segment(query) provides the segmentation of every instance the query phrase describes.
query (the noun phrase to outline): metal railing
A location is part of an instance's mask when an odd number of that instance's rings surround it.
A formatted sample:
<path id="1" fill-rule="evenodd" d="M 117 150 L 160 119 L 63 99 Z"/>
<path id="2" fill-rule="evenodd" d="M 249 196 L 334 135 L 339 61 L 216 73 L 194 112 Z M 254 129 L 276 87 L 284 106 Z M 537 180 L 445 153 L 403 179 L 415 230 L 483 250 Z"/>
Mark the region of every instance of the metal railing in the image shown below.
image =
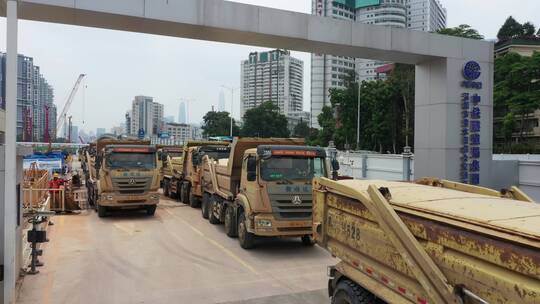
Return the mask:
<path id="1" fill-rule="evenodd" d="M 65 188 L 58 188 L 54 189 L 50 188 L 23 188 L 23 208 L 28 209 L 41 209 L 47 202 L 49 206 L 49 210 L 54 211 L 65 212 Z M 38 200 L 34 199 L 36 197 L 42 197 Z"/>

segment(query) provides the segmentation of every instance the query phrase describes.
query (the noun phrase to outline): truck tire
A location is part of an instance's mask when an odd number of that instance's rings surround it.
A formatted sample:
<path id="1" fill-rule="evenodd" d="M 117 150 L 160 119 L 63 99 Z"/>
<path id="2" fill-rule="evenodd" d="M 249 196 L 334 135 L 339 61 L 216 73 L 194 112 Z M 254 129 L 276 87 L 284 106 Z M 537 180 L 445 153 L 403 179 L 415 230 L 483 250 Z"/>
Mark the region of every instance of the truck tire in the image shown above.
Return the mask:
<path id="1" fill-rule="evenodd" d="M 182 186 L 183 183 L 179 181 L 177 181 L 176 184 L 176 191 L 173 196 L 176 200 L 181 201 Z"/>
<path id="2" fill-rule="evenodd" d="M 97 205 L 98 218 L 99 217 L 101 218 L 106 216 L 107 210 L 105 206 Z"/>
<path id="3" fill-rule="evenodd" d="M 370 303 L 379 304 L 385 303 L 379 299 L 373 294 L 359 285 L 355 283 L 348 279 L 343 279 L 337 285 L 332 298 L 332 304 L 372 304 Z"/>
<path id="4" fill-rule="evenodd" d="M 181 202 L 185 204 L 189 204 L 190 188 L 190 184 L 186 182 L 182 184 L 181 195 L 180 194 L 181 198 L 180 197 Z"/>
<path id="5" fill-rule="evenodd" d="M 189 198 L 189 203 L 190 207 L 195 208 L 196 208 L 200 207 L 201 203 L 200 199 L 191 192 L 190 191 Z"/>
<path id="6" fill-rule="evenodd" d="M 313 239 L 310 235 L 305 235 L 301 237 L 302 244 L 305 246 L 313 246 L 315 243 Z"/>
<path id="7" fill-rule="evenodd" d="M 232 206 L 228 205 L 226 208 L 225 214 L 224 225 L 225 231 L 227 236 L 233 238 L 238 236 L 235 214 L 235 210 Z"/>
<path id="8" fill-rule="evenodd" d="M 219 217 L 215 217 L 215 211 L 214 213 L 216 206 L 217 203 L 215 198 L 213 198 L 210 200 L 209 207 L 209 222 L 214 225 L 220 224 L 221 223 Z"/>
<path id="9" fill-rule="evenodd" d="M 145 207 L 148 216 L 153 216 L 155 213 L 157 206 L 158 205 L 148 205 L 150 206 L 146 206 L 146 209 Z"/>
<path id="10" fill-rule="evenodd" d="M 254 248 L 255 236 L 254 234 L 250 233 L 247 229 L 246 224 L 246 220 L 244 212 L 241 212 L 237 224 L 238 238 L 240 245 L 243 249 L 250 249 Z"/>
<path id="11" fill-rule="evenodd" d="M 209 217 L 209 212 L 210 196 L 208 193 L 204 193 L 203 196 L 201 206 L 201 210 L 202 216 L 204 219 L 208 219 Z"/>

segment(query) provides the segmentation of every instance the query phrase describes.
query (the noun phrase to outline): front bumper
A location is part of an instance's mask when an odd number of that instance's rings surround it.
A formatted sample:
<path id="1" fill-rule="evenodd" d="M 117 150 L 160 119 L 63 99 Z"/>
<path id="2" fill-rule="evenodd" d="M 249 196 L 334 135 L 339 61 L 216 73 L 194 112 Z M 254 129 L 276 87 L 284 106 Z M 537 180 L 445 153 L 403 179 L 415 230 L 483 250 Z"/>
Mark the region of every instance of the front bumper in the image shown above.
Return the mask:
<path id="1" fill-rule="evenodd" d="M 271 214 L 257 214 L 250 220 L 249 231 L 254 234 L 260 236 L 291 236 L 289 237 L 299 236 L 312 235 L 312 219 L 288 220 L 278 220 Z"/>
<path id="2" fill-rule="evenodd" d="M 112 193 L 102 193 L 99 200 L 99 205 L 109 207 L 137 207 L 151 205 L 157 205 L 159 202 L 160 196 L 158 192 L 149 192 L 144 194 L 136 195 L 127 195 Z"/>

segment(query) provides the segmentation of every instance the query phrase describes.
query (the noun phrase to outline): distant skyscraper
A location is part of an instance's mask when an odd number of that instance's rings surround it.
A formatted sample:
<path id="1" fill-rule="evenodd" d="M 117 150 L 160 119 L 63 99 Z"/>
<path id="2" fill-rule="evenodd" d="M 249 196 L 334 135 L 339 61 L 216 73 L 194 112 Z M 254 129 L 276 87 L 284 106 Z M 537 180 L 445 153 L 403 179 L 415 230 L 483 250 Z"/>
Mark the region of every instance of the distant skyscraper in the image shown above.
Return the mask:
<path id="1" fill-rule="evenodd" d="M 183 101 L 181 101 L 179 105 L 179 111 L 178 122 L 181 124 L 186 124 L 187 122 L 187 116 L 186 103 Z"/>
<path id="2" fill-rule="evenodd" d="M 241 117 L 243 117 L 246 111 L 260 105 L 264 102 L 271 101 L 279 107 L 280 113 L 286 116 L 293 112 L 302 111 L 303 105 L 303 61 L 290 56 L 290 52 L 282 50 L 274 50 L 267 52 L 254 52 L 249 54 L 249 59 L 241 62 L 241 90 L 240 94 L 241 100 Z"/>
<path id="3" fill-rule="evenodd" d="M 225 111 L 225 95 L 222 89 L 219 94 L 219 100 L 218 107 L 218 111 L 221 112 Z"/>
<path id="4" fill-rule="evenodd" d="M 79 130 L 78 126 L 72 125 L 70 137 L 71 141 L 71 143 L 79 143 Z"/>

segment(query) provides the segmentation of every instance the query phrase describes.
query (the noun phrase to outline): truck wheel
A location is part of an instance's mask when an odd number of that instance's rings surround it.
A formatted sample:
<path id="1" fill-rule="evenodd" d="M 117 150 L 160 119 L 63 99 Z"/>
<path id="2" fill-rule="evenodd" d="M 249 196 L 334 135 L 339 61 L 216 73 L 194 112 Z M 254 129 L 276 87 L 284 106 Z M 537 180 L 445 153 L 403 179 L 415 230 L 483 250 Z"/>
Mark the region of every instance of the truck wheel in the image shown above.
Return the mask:
<path id="1" fill-rule="evenodd" d="M 226 235 L 232 238 L 237 237 L 238 235 L 236 222 L 235 217 L 235 211 L 233 207 L 231 206 L 227 206 L 226 208 L 225 215 L 224 224 Z"/>
<path id="2" fill-rule="evenodd" d="M 301 237 L 302 244 L 305 246 L 313 246 L 315 243 L 313 239 L 310 235 L 305 235 Z"/>
<path id="3" fill-rule="evenodd" d="M 195 208 L 201 207 L 200 206 L 201 202 L 199 198 L 192 193 L 194 192 L 190 192 L 189 197 L 189 203 L 190 207 Z"/>
<path id="4" fill-rule="evenodd" d="M 181 195 L 181 202 L 185 204 L 189 204 L 190 188 L 190 187 L 189 183 L 184 183 L 182 184 Z"/>
<path id="5" fill-rule="evenodd" d="M 247 230 L 246 223 L 245 214 L 242 212 L 239 217 L 238 222 L 238 238 L 240 245 L 243 249 L 250 249 L 254 248 L 254 245 L 255 235 L 251 233 Z"/>
<path id="6" fill-rule="evenodd" d="M 100 217 L 101 218 L 106 216 L 106 214 L 107 210 L 105 206 L 97 205 L 98 217 Z"/>
<path id="7" fill-rule="evenodd" d="M 369 304 L 371 303 L 380 304 L 384 303 L 373 294 L 355 283 L 347 279 L 344 279 L 338 283 L 334 292 L 332 299 L 332 304 Z"/>
<path id="8" fill-rule="evenodd" d="M 151 206 L 146 206 L 146 209 L 145 207 L 147 214 L 147 215 L 152 216 L 154 215 L 157 207 L 157 205 L 149 205 Z"/>
<path id="9" fill-rule="evenodd" d="M 208 193 L 204 193 L 203 196 L 201 206 L 201 210 L 202 216 L 204 219 L 208 219 L 209 217 L 209 212 L 210 196 Z"/>
<path id="10" fill-rule="evenodd" d="M 215 211 L 217 203 L 213 197 L 210 201 L 209 206 L 209 221 L 210 223 L 215 225 L 220 224 L 220 220 L 219 218 L 215 216 Z"/>
<path id="11" fill-rule="evenodd" d="M 176 192 L 174 194 L 174 198 L 181 202 L 181 195 L 183 187 L 182 186 L 182 182 L 176 182 Z"/>

